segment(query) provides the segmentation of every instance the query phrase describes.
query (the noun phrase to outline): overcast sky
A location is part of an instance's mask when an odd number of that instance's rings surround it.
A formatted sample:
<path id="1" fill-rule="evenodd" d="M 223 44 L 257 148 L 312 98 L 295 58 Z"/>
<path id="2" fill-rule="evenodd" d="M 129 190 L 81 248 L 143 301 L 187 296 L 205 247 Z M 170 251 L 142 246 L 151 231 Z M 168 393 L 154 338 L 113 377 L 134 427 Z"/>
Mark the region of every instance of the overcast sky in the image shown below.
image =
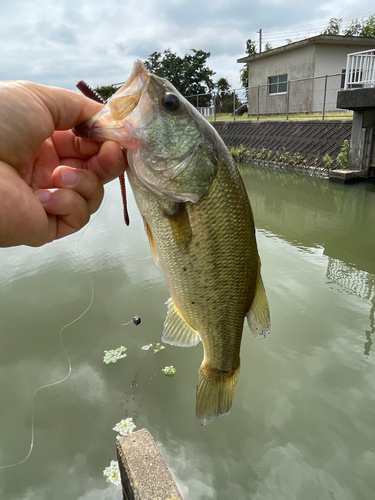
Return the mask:
<path id="1" fill-rule="evenodd" d="M 80 79 L 84 79 L 92 86 L 105 85 L 126 80 L 135 59 L 144 60 L 150 53 L 168 48 L 182 56 L 192 48 L 212 52 L 207 65 L 216 72 L 215 81 L 222 77 L 227 78 L 231 86 L 238 87 L 240 66 L 235 59 L 245 56 L 245 43 L 248 38 L 258 41 L 257 31 L 262 27 L 264 43 L 270 41 L 273 47 L 284 44 L 288 37 L 294 41 L 315 35 L 322 31 L 331 17 L 341 17 L 347 22 L 351 18 L 367 16 L 375 11 L 374 0 L 364 0 L 357 2 L 350 0 L 317 0 L 313 1 L 291 0 L 115 0 L 36 0 L 27 2 L 18 0 L 0 0 L 1 11 L 0 22 L 1 58 L 0 79 L 26 79 L 42 83 L 73 89 Z"/>

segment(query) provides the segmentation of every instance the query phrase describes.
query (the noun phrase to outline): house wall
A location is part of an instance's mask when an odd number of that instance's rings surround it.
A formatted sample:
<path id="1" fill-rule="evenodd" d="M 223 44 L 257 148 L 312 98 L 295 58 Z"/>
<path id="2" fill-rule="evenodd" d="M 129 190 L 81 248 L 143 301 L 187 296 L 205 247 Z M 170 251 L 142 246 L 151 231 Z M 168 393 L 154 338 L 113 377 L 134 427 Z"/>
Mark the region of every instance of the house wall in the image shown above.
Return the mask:
<path id="1" fill-rule="evenodd" d="M 342 74 L 342 70 L 346 68 L 347 59 L 347 55 L 354 52 L 369 50 L 369 46 L 351 45 L 316 44 L 315 55 L 315 63 L 314 76 L 317 77 L 327 75 Z M 325 111 L 334 111 L 338 109 L 336 106 L 337 97 L 337 93 L 341 88 L 341 76 L 333 77 L 328 77 L 327 84 Z M 322 111 L 324 95 L 324 79 L 318 79 L 314 81 L 314 90 L 312 102 L 312 111 Z"/>
<path id="2" fill-rule="evenodd" d="M 316 44 L 315 55 L 315 63 L 314 76 L 321 76 L 339 73 L 341 74 L 342 70 L 346 68 L 347 56 L 348 54 L 361 51 L 370 50 L 368 45 L 364 46 L 358 45 L 345 45 L 323 44 Z"/>
<path id="3" fill-rule="evenodd" d="M 336 77 L 330 76 L 327 81 L 325 107 L 326 112 L 337 110 L 336 105 L 337 92 L 341 89 L 341 73 L 346 66 L 347 54 L 370 49 L 368 45 L 352 45 L 348 44 L 342 45 L 327 43 L 319 43 L 296 48 L 285 52 L 267 56 L 260 59 L 256 59 L 249 64 L 249 76 L 248 111 L 250 115 L 256 115 L 258 111 L 258 84 L 259 86 L 259 114 L 282 114 L 287 112 L 287 94 L 268 94 L 268 77 L 287 73 L 290 84 L 289 104 L 288 108 L 290 113 L 311 112 L 321 112 L 323 108 L 325 81 L 324 77 L 313 80 L 307 80 L 316 77 L 338 74 Z M 306 81 L 293 82 L 293 80 L 305 80 Z"/>
<path id="4" fill-rule="evenodd" d="M 285 113 L 286 109 L 287 99 L 286 94 L 268 94 L 268 77 L 288 73 L 288 80 L 294 80 L 310 78 L 314 75 L 314 60 L 315 46 L 308 46 L 295 49 L 284 53 L 272 55 L 261 59 L 252 61 L 249 65 L 249 101 L 249 114 L 257 114 L 257 86 L 260 86 L 259 92 L 260 98 L 260 112 L 263 114 L 274 114 Z M 307 91 L 304 95 L 305 101 L 298 104 L 301 109 L 307 108 L 311 99 Z"/>

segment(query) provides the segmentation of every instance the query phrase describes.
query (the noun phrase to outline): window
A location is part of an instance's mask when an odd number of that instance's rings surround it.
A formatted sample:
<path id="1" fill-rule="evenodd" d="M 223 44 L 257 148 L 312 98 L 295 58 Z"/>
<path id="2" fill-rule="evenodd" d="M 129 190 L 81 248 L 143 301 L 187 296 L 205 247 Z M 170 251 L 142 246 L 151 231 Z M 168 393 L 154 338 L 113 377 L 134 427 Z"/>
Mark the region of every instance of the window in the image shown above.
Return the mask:
<path id="1" fill-rule="evenodd" d="M 282 74 L 284 75 L 279 75 L 271 77 L 268 77 L 268 90 L 269 94 L 273 94 L 286 93 L 287 91 L 287 74 Z"/>

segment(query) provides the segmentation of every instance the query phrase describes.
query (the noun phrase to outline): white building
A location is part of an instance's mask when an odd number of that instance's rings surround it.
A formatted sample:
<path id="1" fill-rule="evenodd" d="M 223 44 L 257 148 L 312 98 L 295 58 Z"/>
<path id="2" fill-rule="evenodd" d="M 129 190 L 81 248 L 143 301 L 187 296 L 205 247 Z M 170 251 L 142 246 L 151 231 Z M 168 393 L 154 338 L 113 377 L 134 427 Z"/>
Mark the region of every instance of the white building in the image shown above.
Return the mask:
<path id="1" fill-rule="evenodd" d="M 332 35 L 320 35 L 239 59 L 236 62 L 248 64 L 249 86 L 248 100 L 249 104 L 248 109 L 249 114 L 256 114 L 259 109 L 262 114 L 271 114 L 284 113 L 287 105 L 289 112 L 306 112 L 321 111 L 325 98 L 325 110 L 331 110 L 336 109 L 336 94 L 344 85 L 346 62 L 348 54 L 375 48 L 375 38 Z M 325 79 L 326 74 L 338 76 Z M 331 96 L 328 103 L 327 95 Z"/>

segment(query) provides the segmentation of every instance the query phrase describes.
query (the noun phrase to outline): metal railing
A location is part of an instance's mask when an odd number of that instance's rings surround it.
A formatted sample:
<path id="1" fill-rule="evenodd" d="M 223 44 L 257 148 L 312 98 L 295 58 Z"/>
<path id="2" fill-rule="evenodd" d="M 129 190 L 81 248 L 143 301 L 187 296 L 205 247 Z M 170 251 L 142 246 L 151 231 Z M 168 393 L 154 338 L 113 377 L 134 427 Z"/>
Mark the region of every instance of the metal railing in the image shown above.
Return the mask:
<path id="1" fill-rule="evenodd" d="M 187 97 L 190 102 L 209 120 L 217 121 L 222 120 L 228 121 L 245 119 L 257 120 L 271 119 L 275 120 L 306 119 L 352 118 L 352 112 L 336 108 L 337 93 L 344 88 L 345 74 L 337 74 L 297 80 L 288 80 L 286 87 L 286 91 L 275 93 L 269 84 L 254 86 L 247 89 L 230 89 L 224 97 L 214 93 L 210 94 L 201 94 Z"/>
<path id="2" fill-rule="evenodd" d="M 370 87 L 375 87 L 375 49 L 360 52 L 348 54 L 345 79 L 345 90 L 357 88 Z"/>

